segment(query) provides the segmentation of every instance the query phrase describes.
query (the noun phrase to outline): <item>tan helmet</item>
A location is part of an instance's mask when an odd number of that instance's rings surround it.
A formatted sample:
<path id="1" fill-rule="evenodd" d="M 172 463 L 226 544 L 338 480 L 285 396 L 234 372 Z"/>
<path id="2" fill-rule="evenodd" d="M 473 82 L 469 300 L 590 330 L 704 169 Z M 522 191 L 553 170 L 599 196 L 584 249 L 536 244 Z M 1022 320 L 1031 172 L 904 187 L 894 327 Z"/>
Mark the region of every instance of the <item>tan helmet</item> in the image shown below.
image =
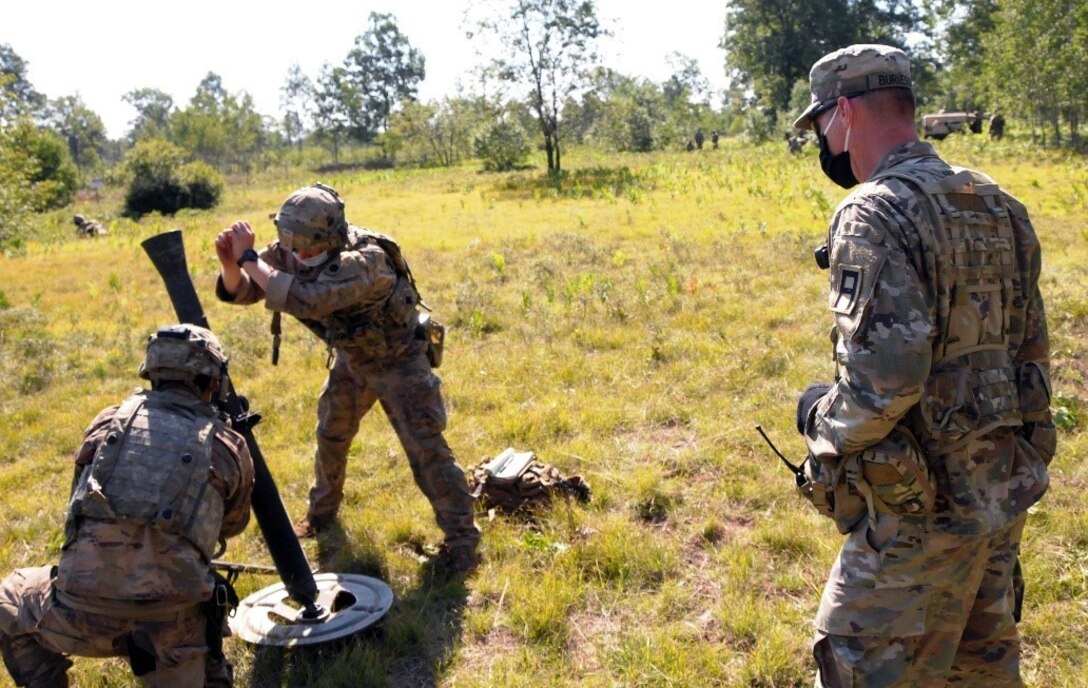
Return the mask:
<path id="1" fill-rule="evenodd" d="M 160 328 L 155 334 L 149 336 L 145 359 L 139 368 L 139 377 L 153 381 L 181 381 L 199 394 L 204 390 L 194 381 L 201 375 L 220 382 L 225 374 L 228 359 L 215 335 L 205 328 L 190 324 L 179 324 Z"/>
<path id="2" fill-rule="evenodd" d="M 84 225 L 85 221 L 84 217 L 78 214 L 73 217 L 73 223 L 78 226 Z"/>
<path id="3" fill-rule="evenodd" d="M 280 246 L 290 251 L 311 250 L 329 250 L 343 247 L 347 240 L 347 223 L 344 211 L 344 204 L 335 190 L 324 184 L 317 182 L 311 186 L 302 188 L 290 194 L 273 219 L 277 229 Z"/>

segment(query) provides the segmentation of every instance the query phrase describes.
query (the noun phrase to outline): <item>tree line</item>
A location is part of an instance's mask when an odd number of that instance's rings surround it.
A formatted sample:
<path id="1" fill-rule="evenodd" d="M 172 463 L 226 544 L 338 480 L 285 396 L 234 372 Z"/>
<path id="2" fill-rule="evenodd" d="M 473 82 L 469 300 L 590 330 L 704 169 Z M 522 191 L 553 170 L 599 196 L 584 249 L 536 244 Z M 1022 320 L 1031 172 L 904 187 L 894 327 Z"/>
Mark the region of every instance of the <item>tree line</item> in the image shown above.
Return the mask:
<path id="1" fill-rule="evenodd" d="M 476 156 L 488 170 L 523 166 L 534 147 L 544 152 L 548 174 L 561 175 L 564 153 L 572 143 L 621 152 L 689 148 L 696 132 L 742 135 L 756 141 L 779 137 L 808 100 L 807 78 L 810 65 L 824 53 L 854 42 L 880 42 L 904 47 L 912 55 L 917 96 L 922 110 L 1002 111 L 1043 144 L 1081 148 L 1079 128 L 1088 100 L 1088 3 L 1069 0 L 833 0 L 815 4 L 792 0 L 731 0 L 723 4 L 722 64 L 731 85 L 725 92 L 712 93 L 695 60 L 677 52 L 667 57 L 672 74 L 662 83 L 600 67 L 599 53 L 610 34 L 591 0 L 483 0 L 474 4 L 462 28 L 480 52 L 475 88 L 421 103 L 417 88 L 426 75 L 426 58 L 400 30 L 393 15 L 374 12 L 344 58 L 308 76 L 295 64 L 285 76 L 277 115 L 259 114 L 249 93 L 229 90 L 218 75 L 210 71 L 184 104 L 155 87 L 137 87 L 123 97 L 136 113 L 124 138 L 110 141 L 100 117 L 75 95 L 50 98 L 34 89 L 28 66 L 10 44 L 0 44 L 0 207 L 2 218 L 69 204 L 78 185 L 93 177 L 132 178 L 132 165 L 116 164 L 133 155 L 145 166 L 157 156 L 209 166 L 220 173 L 238 174 L 282 164 L 341 164 L 343 150 L 366 151 L 366 165 L 452 165 Z M 0 246 L 12 231 L 12 220 L 0 219 Z M 218 184 L 200 167 L 201 184 Z"/>

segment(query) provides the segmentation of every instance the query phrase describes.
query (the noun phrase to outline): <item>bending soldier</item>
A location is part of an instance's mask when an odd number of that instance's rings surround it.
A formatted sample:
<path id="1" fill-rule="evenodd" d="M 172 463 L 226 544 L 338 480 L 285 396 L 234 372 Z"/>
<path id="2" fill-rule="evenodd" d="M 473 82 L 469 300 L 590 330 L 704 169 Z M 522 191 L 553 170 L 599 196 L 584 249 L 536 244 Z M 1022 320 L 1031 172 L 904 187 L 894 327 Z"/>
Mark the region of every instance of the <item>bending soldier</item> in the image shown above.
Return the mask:
<path id="1" fill-rule="evenodd" d="M 107 232 L 97 220 L 90 220 L 86 219 L 81 215 L 76 214 L 73 219 L 76 229 L 77 236 L 81 238 L 92 238 L 100 236 L 106 236 Z"/>
<path id="2" fill-rule="evenodd" d="M 232 671 L 221 650 L 227 600 L 234 597 L 228 583 L 210 569 L 210 560 L 225 548 L 225 539 L 240 534 L 248 523 L 254 470 L 245 440 L 221 419 L 214 405 L 227 360 L 216 338 L 208 330 L 187 324 L 163 328 L 150 337 L 140 376 L 151 381 L 151 391 L 138 391 L 119 405 L 105 409 L 93 420 L 75 457 L 75 475 L 65 523 L 65 540 L 58 566 L 18 569 L 0 583 L 0 652 L 17 686 L 67 687 L 68 656 L 127 657 L 133 672 L 145 686 L 232 686 Z"/>
<path id="3" fill-rule="evenodd" d="M 216 247 L 221 266 L 216 295 L 226 302 L 245 305 L 263 300 L 269 309 L 295 316 L 329 346 L 333 362 L 319 399 L 314 481 L 310 489 L 308 513 L 295 527 L 298 537 L 312 537 L 336 519 L 343 498 L 348 450 L 364 416 L 377 401 L 382 406 L 404 448 L 416 483 L 430 502 L 445 537 L 439 563 L 459 572 L 475 568 L 479 531 L 474 522 L 472 501 L 464 474 L 443 436 L 447 418 L 438 377 L 431 371 L 436 359 L 418 308 L 420 300 L 410 271 L 392 239 L 348 224 L 341 199 L 334 190 L 320 183 L 292 192 L 274 217 L 278 240 L 256 253 L 254 232 L 248 222 L 238 222 L 217 236 Z"/>
<path id="4" fill-rule="evenodd" d="M 918 141 L 909 60 L 902 50 L 882 45 L 854 45 L 822 57 L 810 70 L 811 103 L 794 125 L 817 133 L 822 172 L 845 189 L 861 184 L 838 206 L 828 232 L 836 375 L 833 385 L 810 385 L 798 403 L 798 427 L 807 440 L 813 503 L 848 535 L 828 579 L 816 619 L 815 653 L 819 686 L 1020 686 L 1016 563 L 1028 508 L 1045 494 L 1056 435 L 1050 412 L 1048 332 L 1039 285 L 1041 249 L 1024 206 L 983 174 L 945 164 L 930 144 Z"/>

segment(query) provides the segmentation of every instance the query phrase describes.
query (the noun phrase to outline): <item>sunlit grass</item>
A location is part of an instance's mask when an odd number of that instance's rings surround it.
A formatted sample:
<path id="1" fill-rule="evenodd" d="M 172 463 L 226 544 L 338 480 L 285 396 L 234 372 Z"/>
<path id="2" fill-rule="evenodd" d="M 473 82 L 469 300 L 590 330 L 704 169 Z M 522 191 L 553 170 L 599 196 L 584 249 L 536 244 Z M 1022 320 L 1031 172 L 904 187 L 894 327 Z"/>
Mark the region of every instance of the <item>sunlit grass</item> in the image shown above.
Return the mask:
<path id="1" fill-rule="evenodd" d="M 757 422 L 793 457 L 803 449 L 793 430 L 794 396 L 811 380 L 831 377 L 825 279 L 811 257 L 843 192 L 820 176 L 814 153 L 788 157 L 780 145 L 749 149 L 730 144 L 695 154 L 606 155 L 585 151 L 565 158 L 573 166 L 557 185 L 538 171 L 485 176 L 474 169 L 365 171 L 322 175 L 344 195 L 351 221 L 394 236 L 403 246 L 425 299 L 450 329 L 441 377 L 451 416 L 447 439 L 466 468 L 508 446 L 534 450 L 543 460 L 590 481 L 595 498 L 587 505 L 561 503 L 532 521 L 482 514 L 484 564 L 464 585 L 428 579 L 416 552 L 441 538 L 392 431 L 378 408 L 365 420 L 351 451 L 341 533 L 303 546 L 322 570 L 376 575 L 392 585 L 398 601 L 379 629 L 333 647 L 289 653 L 258 653 L 233 638 L 226 643 L 241 685 L 638 686 L 810 686 L 810 621 L 841 537 L 793 494 L 793 480 L 752 429 Z M 0 569 L 56 562 L 71 470 L 70 455 L 93 414 L 135 389 L 144 336 L 174 317 L 160 280 L 139 246 L 141 239 L 178 226 L 185 232 L 189 265 L 211 323 L 230 351 L 235 385 L 265 417 L 256 432 L 290 514 L 302 514 L 311 475 L 315 400 L 325 374 L 326 351 L 301 325 L 286 320 L 279 367 L 270 366 L 269 311 L 231 307 L 214 301 L 214 234 L 238 218 L 254 221 L 261 242 L 274 238 L 268 216 L 289 192 L 317 175 L 292 170 L 229 185 L 219 209 L 132 221 L 121 219 L 115 193 L 76 209 L 110 224 L 109 238 L 78 242 L 70 228 L 71 209 L 46 216 L 24 256 L 0 259 L 0 489 L 4 493 Z M 1067 413 L 1048 497 L 1035 509 L 1026 534 L 1025 674 L 1031 686 L 1076 686 L 1088 661 L 1088 590 L 1084 452 L 1088 450 L 1088 359 L 1083 345 L 1088 329 L 1088 169 L 1081 159 L 951 138 L 941 145 L 952 161 L 984 169 L 1029 206 L 1041 236 L 1058 405 Z M 73 679 L 77 685 L 131 685 L 123 662 L 78 659 Z M 269 563 L 262 537 L 254 524 L 228 550 L 228 559 Z M 275 581 L 250 574 L 239 581 L 243 595 Z"/>

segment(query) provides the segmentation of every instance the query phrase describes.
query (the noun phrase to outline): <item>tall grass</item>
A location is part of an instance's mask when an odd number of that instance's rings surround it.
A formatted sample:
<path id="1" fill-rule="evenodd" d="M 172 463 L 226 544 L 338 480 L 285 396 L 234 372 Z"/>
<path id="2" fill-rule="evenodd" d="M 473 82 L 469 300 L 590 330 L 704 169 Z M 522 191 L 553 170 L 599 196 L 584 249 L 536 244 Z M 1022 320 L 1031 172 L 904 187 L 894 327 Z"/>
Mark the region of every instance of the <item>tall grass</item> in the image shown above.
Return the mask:
<path id="1" fill-rule="evenodd" d="M 841 537 L 792 493 L 792 480 L 752 430 L 760 422 L 793 455 L 803 450 L 791 427 L 795 395 L 811 380 L 831 377 L 825 278 L 810 257 L 842 192 L 820 176 L 814 154 L 790 157 L 779 147 L 728 147 L 699 154 L 602 155 L 586 151 L 567 158 L 585 162 L 556 182 L 535 171 L 486 176 L 471 169 L 341 172 L 322 179 L 341 190 L 351 221 L 390 234 L 400 242 L 429 304 L 450 328 L 442 376 L 451 418 L 447 438 L 465 467 L 510 446 L 533 450 L 545 461 L 589 479 L 595 498 L 587 505 L 561 504 L 532 521 L 482 514 L 484 566 L 466 582 L 436 580 L 420 565 L 418 551 L 440 537 L 387 422 L 377 409 L 365 421 L 352 450 L 340 532 L 303 546 L 323 570 L 377 575 L 391 584 L 398 600 L 379 628 L 331 647 L 282 653 L 226 643 L 242 685 L 643 686 L 810 686 L 809 625 Z M 191 269 L 210 321 L 230 351 L 235 384 L 265 416 L 256 433 L 292 516 L 303 513 L 311 469 L 315 399 L 324 377 L 325 351 L 302 326 L 286 322 L 279 368 L 269 366 L 268 311 L 230 307 L 214 301 L 214 234 L 240 217 L 254 221 L 261 241 L 274 237 L 267 214 L 312 174 L 294 171 L 227 187 L 220 209 L 132 221 L 117 219 L 120 199 L 109 197 L 77 208 L 110 224 L 109 238 L 77 242 L 64 212 L 44 217 L 38 238 L 23 255 L 0 259 L 0 488 L 3 492 L 0 570 L 56 561 L 71 469 L 70 455 L 92 415 L 139 385 L 136 374 L 144 335 L 174 317 L 158 277 L 139 247 L 141 239 L 172 227 L 184 229 Z M 988 171 L 1031 208 L 1044 248 L 1044 288 L 1051 328 L 1057 410 L 1065 414 L 1051 492 L 1033 511 L 1023 551 L 1028 584 L 1024 670 L 1031 686 L 1079 686 L 1088 657 L 1088 509 L 1083 498 L 1088 389 L 1088 230 L 1088 170 L 1083 161 L 957 138 L 941 145 L 950 160 Z M 127 669 L 118 661 L 76 660 L 77 685 L 128 685 Z M 255 524 L 230 546 L 230 560 L 269 561 Z M 274 581 L 244 575 L 240 592 L 249 593 Z"/>

